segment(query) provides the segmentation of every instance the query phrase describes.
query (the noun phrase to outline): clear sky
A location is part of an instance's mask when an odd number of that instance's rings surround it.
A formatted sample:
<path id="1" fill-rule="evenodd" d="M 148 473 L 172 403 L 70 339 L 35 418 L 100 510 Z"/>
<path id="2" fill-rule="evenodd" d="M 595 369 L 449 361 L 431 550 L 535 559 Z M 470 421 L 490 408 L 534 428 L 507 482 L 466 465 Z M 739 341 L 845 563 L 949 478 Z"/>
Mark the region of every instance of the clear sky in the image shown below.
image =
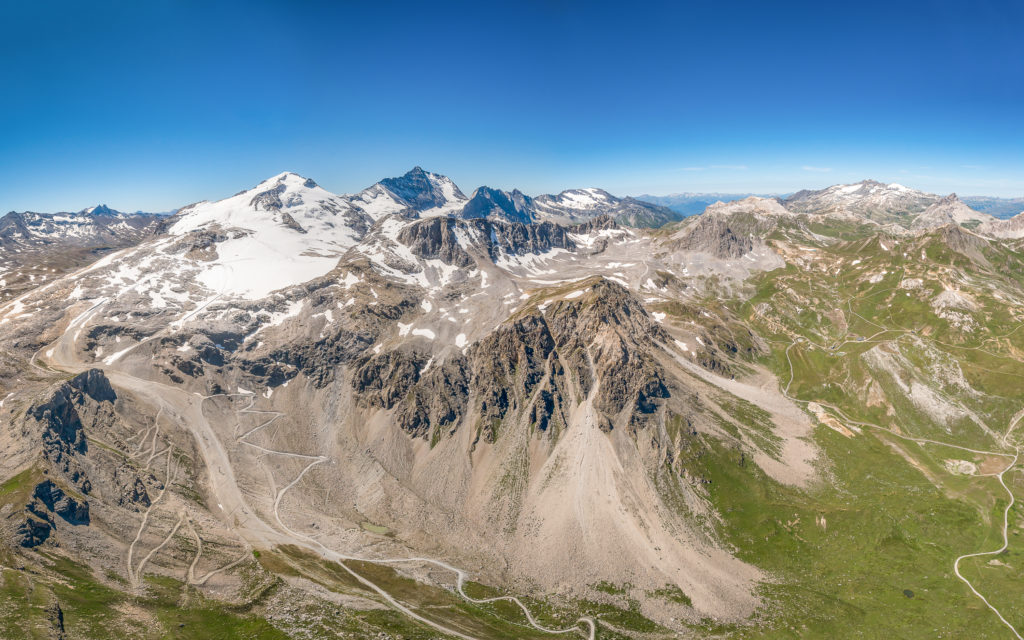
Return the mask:
<path id="1" fill-rule="evenodd" d="M 121 210 L 168 210 L 196 200 L 223 198 L 283 170 L 297 171 L 335 192 L 352 192 L 417 165 L 451 176 L 466 192 L 482 184 L 535 194 L 596 185 L 618 194 L 718 191 L 784 192 L 870 177 L 942 193 L 1024 196 L 1024 2 L 1017 0 L 842 2 L 577 2 L 565 0 L 498 2 L 222 2 L 179 0 L 60 2 L 4 2 L 0 33 L 0 210 L 76 210 L 101 201 Z"/>

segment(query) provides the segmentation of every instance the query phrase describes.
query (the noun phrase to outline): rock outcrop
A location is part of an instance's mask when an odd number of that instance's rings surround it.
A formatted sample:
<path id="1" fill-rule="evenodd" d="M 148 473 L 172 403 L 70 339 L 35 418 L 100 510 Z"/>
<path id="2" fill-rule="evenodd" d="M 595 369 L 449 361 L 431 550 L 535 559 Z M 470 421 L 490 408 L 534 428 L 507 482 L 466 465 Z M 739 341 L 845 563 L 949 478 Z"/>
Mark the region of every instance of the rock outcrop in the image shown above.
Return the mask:
<path id="1" fill-rule="evenodd" d="M 465 355 L 453 355 L 436 364 L 425 354 L 411 349 L 390 350 L 362 359 L 353 371 L 352 386 L 363 407 L 391 410 L 397 425 L 415 437 L 427 437 L 438 428 L 453 430 L 462 418 L 472 416 L 477 436 L 494 443 L 504 423 L 522 420 L 544 432 L 554 421 L 564 423 L 567 409 L 582 403 L 597 384 L 594 402 L 606 431 L 616 424 L 637 426 L 670 394 L 650 351 L 670 339 L 628 290 L 616 283 L 596 278 L 584 296 L 554 303 L 543 311 L 535 308 L 510 320 L 470 347 Z"/>

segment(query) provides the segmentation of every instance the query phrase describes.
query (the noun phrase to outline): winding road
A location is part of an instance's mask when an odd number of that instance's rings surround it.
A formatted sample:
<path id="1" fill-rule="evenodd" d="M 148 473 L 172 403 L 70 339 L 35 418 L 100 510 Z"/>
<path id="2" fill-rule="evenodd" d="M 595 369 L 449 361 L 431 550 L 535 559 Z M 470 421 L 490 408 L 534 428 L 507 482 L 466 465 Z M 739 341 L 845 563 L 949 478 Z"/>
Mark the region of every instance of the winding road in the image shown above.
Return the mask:
<path id="1" fill-rule="evenodd" d="M 995 550 L 965 554 L 956 558 L 953 565 L 955 575 L 968 586 L 971 592 L 985 604 L 1012 633 L 1019 640 L 1024 640 L 1019 632 L 987 598 L 977 590 L 973 584 L 959 572 L 960 561 L 969 558 L 1002 554 L 1008 547 L 1009 512 L 1015 503 L 1015 496 L 1006 484 L 1003 475 L 1017 464 L 1020 454 L 1020 447 L 1013 445 L 1014 453 L 978 450 L 944 442 L 908 436 L 877 424 L 853 420 L 846 416 L 844 412 L 834 405 L 825 402 L 805 400 L 790 395 L 790 388 L 794 380 L 795 372 L 789 350 L 799 343 L 805 343 L 826 351 L 829 349 L 802 337 L 797 337 L 785 348 L 785 355 L 790 371 L 790 377 L 782 392 L 789 400 L 806 405 L 813 402 L 832 411 L 848 424 L 884 431 L 897 438 L 911 442 L 937 445 L 978 454 L 1012 458 L 1011 462 L 995 476 L 1010 499 L 1004 510 L 1002 531 L 1003 543 L 1001 547 Z M 1005 433 L 999 443 L 1009 448 L 1008 438 L 1024 416 L 1023 408 L 1011 420 Z M 876 337 L 884 333 L 896 332 L 903 336 L 913 331 L 906 329 L 888 329 L 854 314 L 882 330 L 858 343 L 873 342 Z M 853 342 L 847 340 L 838 344 L 835 348 Z"/>
<path id="2" fill-rule="evenodd" d="M 317 540 L 288 527 L 280 517 L 279 507 L 287 491 L 296 486 L 313 467 L 330 459 L 324 456 L 273 450 L 248 442 L 245 438 L 266 427 L 284 414 L 274 411 L 252 410 L 255 400 L 254 394 L 223 394 L 203 395 L 159 382 L 140 378 L 110 366 L 140 344 L 129 347 L 107 363 L 84 363 L 77 360 L 75 342 L 81 330 L 107 300 L 103 298 L 75 317 L 57 340 L 39 349 L 30 360 L 30 366 L 46 374 L 56 370 L 75 374 L 90 368 L 102 368 L 113 385 L 145 398 L 158 407 L 166 420 L 171 412 L 162 411 L 166 405 L 177 410 L 171 417 L 193 435 L 209 473 L 210 487 L 216 498 L 221 517 L 252 547 L 271 548 L 278 545 L 291 544 L 314 552 L 326 560 L 334 561 L 355 579 L 376 593 L 394 608 L 412 619 L 447 635 L 467 640 L 477 639 L 421 615 L 399 601 L 380 586 L 348 567 L 344 561 L 361 561 L 379 564 L 429 564 L 454 573 L 456 577 L 455 591 L 466 601 L 476 604 L 507 601 L 519 606 L 533 630 L 560 635 L 579 632 L 591 640 L 596 639 L 596 621 L 592 618 L 582 616 L 574 626 L 562 629 L 549 628 L 539 623 L 524 603 L 514 595 L 489 598 L 474 598 L 465 593 L 466 572 L 446 562 L 426 557 L 376 558 L 355 556 L 330 549 Z M 230 458 L 203 411 L 203 402 L 215 396 L 249 396 L 250 404 L 237 412 L 270 414 L 269 420 L 235 438 L 239 443 L 256 449 L 265 454 L 285 456 L 310 461 L 300 473 L 275 494 L 272 511 L 278 528 L 267 523 L 248 505 L 236 479 Z M 147 555 L 135 570 L 131 568 L 133 551 L 148 518 L 147 510 L 138 534 L 129 551 L 129 577 L 137 581 L 145 562 L 164 546 L 187 519 L 182 514 L 167 538 Z M 188 570 L 188 577 L 193 580 L 198 553 Z M 195 581 L 205 582 L 213 572 Z M 228 569 L 229 565 L 215 571 Z"/>

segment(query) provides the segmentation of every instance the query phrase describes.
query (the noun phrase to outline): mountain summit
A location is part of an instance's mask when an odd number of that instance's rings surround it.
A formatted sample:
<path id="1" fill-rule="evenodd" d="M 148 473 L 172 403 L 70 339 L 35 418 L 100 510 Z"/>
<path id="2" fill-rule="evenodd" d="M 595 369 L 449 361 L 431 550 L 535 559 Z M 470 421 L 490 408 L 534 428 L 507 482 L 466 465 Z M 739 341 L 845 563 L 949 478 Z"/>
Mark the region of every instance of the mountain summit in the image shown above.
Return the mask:
<path id="1" fill-rule="evenodd" d="M 452 180 L 445 176 L 425 171 L 417 165 L 401 177 L 383 179 L 379 183 L 411 208 L 424 216 L 449 214 L 460 210 L 468 199 L 455 184 Z"/>
<path id="2" fill-rule="evenodd" d="M 896 183 L 885 184 L 869 179 L 857 183 L 835 185 L 819 190 L 806 190 L 795 193 L 781 201 L 786 208 L 797 213 L 838 215 L 866 219 L 881 223 L 896 223 L 905 222 L 939 200 L 939 196 L 912 189 Z"/>
<path id="3" fill-rule="evenodd" d="M 119 214 L 120 212 L 114 210 L 103 204 L 99 204 L 82 210 L 80 213 L 88 215 L 101 216 L 111 216 Z"/>

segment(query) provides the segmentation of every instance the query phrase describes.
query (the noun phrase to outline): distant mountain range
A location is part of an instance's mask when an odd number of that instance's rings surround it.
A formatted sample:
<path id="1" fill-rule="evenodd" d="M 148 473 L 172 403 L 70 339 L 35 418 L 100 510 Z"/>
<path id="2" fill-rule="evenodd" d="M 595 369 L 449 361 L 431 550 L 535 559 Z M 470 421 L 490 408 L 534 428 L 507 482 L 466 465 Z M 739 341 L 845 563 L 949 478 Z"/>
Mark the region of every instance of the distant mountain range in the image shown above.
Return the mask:
<path id="1" fill-rule="evenodd" d="M 478 187 L 468 198 L 449 177 L 415 167 L 401 177 L 384 179 L 357 194 L 340 198 L 372 218 L 385 213 L 411 212 L 419 218 L 447 215 L 462 218 L 493 218 L 519 222 L 543 222 L 579 223 L 600 216 L 610 216 L 619 223 L 640 227 L 657 227 L 682 218 L 680 214 L 666 207 L 628 197 L 620 198 L 598 188 L 570 189 L 554 195 L 527 196 L 517 189 L 506 191 L 485 186 Z"/>
<path id="2" fill-rule="evenodd" d="M 730 202 L 743 199 L 751 196 L 768 197 L 773 197 L 773 194 L 735 193 L 693 193 L 687 192 L 658 196 L 646 194 L 636 196 L 637 200 L 651 203 L 666 207 L 684 216 L 689 216 L 702 213 L 709 206 L 717 202 Z"/>
<path id="3" fill-rule="evenodd" d="M 659 196 L 646 194 L 634 196 L 638 200 L 666 207 L 684 216 L 689 216 L 702 213 L 707 207 L 716 202 L 731 202 L 753 196 L 786 199 L 796 194 L 717 193 L 686 192 Z M 1008 218 L 1024 212 L 1024 198 L 999 198 L 987 196 L 966 196 L 959 198 L 963 203 L 976 211 L 989 214 L 997 218 Z"/>
<path id="4" fill-rule="evenodd" d="M 104 205 L 96 205 L 77 212 L 45 213 L 27 212 L 10 212 L 0 218 L 0 248 L 25 251 L 59 242 L 66 245 L 83 246 L 96 246 L 100 245 L 119 246 L 136 240 L 147 232 L 153 230 L 164 214 L 142 213 L 126 213 L 114 210 Z"/>
<path id="5" fill-rule="evenodd" d="M 1024 197 L 1012 198 L 998 198 L 986 196 L 966 196 L 961 198 L 962 201 L 973 209 L 980 212 L 987 213 L 998 218 L 1007 218 L 1015 216 L 1024 211 Z"/>
<path id="6" fill-rule="evenodd" d="M 10 299 L 23 291 L 64 272 L 87 264 L 105 253 L 136 244 L 157 231 L 166 215 L 162 214 L 120 212 L 103 205 L 96 205 L 77 212 L 45 213 L 27 212 L 12 212 L 0 217 L 0 302 Z"/>

